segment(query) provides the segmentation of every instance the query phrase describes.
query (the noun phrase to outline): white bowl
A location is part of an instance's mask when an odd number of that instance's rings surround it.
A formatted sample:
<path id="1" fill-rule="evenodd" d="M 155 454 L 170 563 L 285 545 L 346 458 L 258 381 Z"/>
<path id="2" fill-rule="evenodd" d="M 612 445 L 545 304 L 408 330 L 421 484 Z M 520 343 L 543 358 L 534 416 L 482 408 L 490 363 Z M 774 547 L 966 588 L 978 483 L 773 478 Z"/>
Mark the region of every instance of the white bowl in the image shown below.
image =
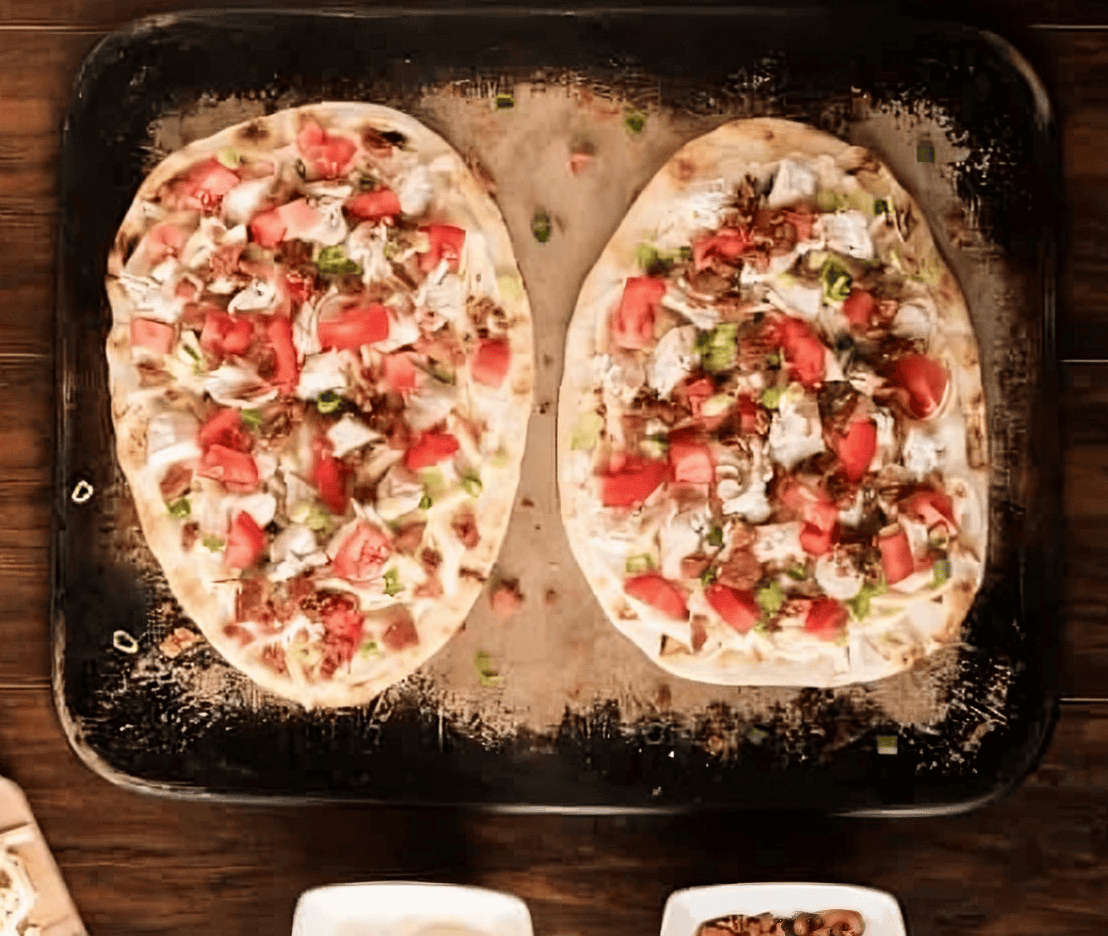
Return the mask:
<path id="1" fill-rule="evenodd" d="M 519 898 L 496 891 L 473 887 L 409 882 L 383 882 L 324 886 L 304 892 L 297 902 L 293 923 L 293 936 L 532 936 L 532 924 L 528 908 Z"/>
<path id="2" fill-rule="evenodd" d="M 865 925 L 864 936 L 906 936 L 904 921 L 898 903 L 892 895 L 875 889 L 845 885 L 809 883 L 750 883 L 693 888 L 674 892 L 666 902 L 660 936 L 694 936 L 699 926 L 714 919 L 734 914 L 755 915 L 767 912 L 779 917 L 791 917 L 800 912 L 816 912 L 832 909 L 854 910 L 862 915 Z"/>

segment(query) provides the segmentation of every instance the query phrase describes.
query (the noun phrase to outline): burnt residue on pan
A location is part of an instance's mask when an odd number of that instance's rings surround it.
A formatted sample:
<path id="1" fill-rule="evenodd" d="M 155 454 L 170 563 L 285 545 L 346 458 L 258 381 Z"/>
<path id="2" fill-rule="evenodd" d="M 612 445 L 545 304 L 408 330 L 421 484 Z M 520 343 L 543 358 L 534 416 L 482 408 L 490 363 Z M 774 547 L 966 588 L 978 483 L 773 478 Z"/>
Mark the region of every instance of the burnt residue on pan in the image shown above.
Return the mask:
<path id="1" fill-rule="evenodd" d="M 80 508 L 59 496 L 53 597 L 58 701 L 72 741 L 98 769 L 131 786 L 168 793 L 670 809 L 699 804 L 782 805 L 837 811 L 962 809 L 1002 792 L 1026 773 L 1045 743 L 1052 721 L 1054 501 L 1048 432 L 1050 276 L 1042 250 L 1054 177 L 1052 128 L 1022 70 L 1004 45 L 966 28 L 880 21 L 844 23 L 824 11 L 801 9 L 786 15 L 719 9 L 568 14 L 386 12 L 367 16 L 201 14 L 158 18 L 104 40 L 82 68 L 64 138 L 58 320 L 58 374 L 81 393 L 59 395 L 58 490 L 88 477 L 96 495 Z M 110 239 L 143 175 L 168 151 L 239 119 L 328 98 L 368 100 L 410 111 L 482 165 L 510 226 L 537 313 L 540 369 L 537 400 L 557 393 L 562 333 L 577 285 L 636 190 L 631 180 L 603 176 L 606 158 L 635 157 L 641 185 L 680 143 L 732 117 L 773 115 L 802 120 L 847 138 L 898 146 L 910 155 L 883 152 L 906 183 L 942 181 L 945 201 L 915 190 L 971 302 L 980 334 L 987 387 L 993 501 L 989 572 L 958 644 L 890 681 L 832 691 L 697 687 L 661 673 L 613 634 L 597 608 L 578 621 L 573 563 L 514 569 L 508 543 L 501 561 L 533 600 L 499 631 L 479 604 L 465 630 L 424 669 L 360 709 L 308 712 L 263 693 L 202 643 L 167 654 L 165 642 L 185 621 L 139 533 L 133 505 L 113 456 L 102 345 L 109 315 L 101 284 Z M 526 135 L 548 138 L 549 178 L 529 191 L 506 171 L 528 100 L 541 101 L 563 122 Z M 537 480 L 512 529 L 522 550 L 537 537 L 557 552 L 558 511 Z M 556 194 L 591 179 L 619 203 L 587 232 Z M 549 665 L 562 670 L 567 649 L 580 664 L 580 679 L 558 683 L 551 671 L 512 655 L 518 640 L 548 639 Z M 528 458 L 547 461 L 554 416 L 538 412 Z M 503 685 L 481 686 L 471 661 L 483 649 L 503 664 Z M 527 232 L 538 207 L 554 221 L 550 243 L 537 244 Z M 913 165 L 920 139 L 939 152 L 936 166 Z M 626 677 L 618 686 L 596 676 L 611 659 Z M 116 629 L 137 639 L 133 654 L 112 646 Z M 565 165 L 580 150 L 579 178 Z M 543 279 L 557 257 L 560 277 Z"/>

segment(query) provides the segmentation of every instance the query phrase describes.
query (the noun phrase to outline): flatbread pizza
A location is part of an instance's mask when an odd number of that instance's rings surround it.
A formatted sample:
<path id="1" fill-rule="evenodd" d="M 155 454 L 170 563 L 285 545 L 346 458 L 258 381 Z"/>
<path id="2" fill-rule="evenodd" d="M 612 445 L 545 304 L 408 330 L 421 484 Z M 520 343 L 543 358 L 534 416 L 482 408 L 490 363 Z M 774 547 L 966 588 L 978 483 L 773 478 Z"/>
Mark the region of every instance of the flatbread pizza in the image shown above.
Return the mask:
<path id="1" fill-rule="evenodd" d="M 795 121 L 759 119 L 731 122 L 681 148 L 642 191 L 584 282 L 569 329 L 558 415 L 558 475 L 561 512 L 573 552 L 609 620 L 658 665 L 684 678 L 719 684 L 829 687 L 886 678 L 955 640 L 981 581 L 986 548 L 987 478 L 984 399 L 975 333 L 958 283 L 940 256 L 919 207 L 874 154 Z"/>
<path id="2" fill-rule="evenodd" d="M 530 312 L 505 226 L 491 198 L 447 143 L 413 118 L 388 108 L 363 103 L 329 103 L 283 111 L 231 127 L 169 156 L 146 178 L 127 212 L 109 257 L 107 287 L 114 321 L 106 344 L 118 457 L 133 495 L 145 538 L 183 609 L 228 662 L 267 689 L 307 706 L 356 706 L 413 672 L 459 629 L 489 574 L 509 522 L 531 406 L 534 360 Z"/>

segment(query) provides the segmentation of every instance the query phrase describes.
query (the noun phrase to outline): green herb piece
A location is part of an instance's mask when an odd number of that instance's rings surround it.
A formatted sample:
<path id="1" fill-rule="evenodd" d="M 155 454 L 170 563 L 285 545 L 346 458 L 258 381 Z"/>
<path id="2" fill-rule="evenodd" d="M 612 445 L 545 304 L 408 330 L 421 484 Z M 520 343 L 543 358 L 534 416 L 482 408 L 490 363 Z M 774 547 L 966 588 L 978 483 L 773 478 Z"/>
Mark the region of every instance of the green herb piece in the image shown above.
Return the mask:
<path id="1" fill-rule="evenodd" d="M 887 214 L 891 215 L 890 205 L 888 199 L 880 198 L 874 201 L 873 212 L 875 216 L 883 214 Z"/>
<path id="2" fill-rule="evenodd" d="M 839 193 L 827 190 L 821 190 L 816 197 L 817 207 L 821 213 L 832 213 L 838 211 L 846 206 L 846 201 Z"/>
<path id="3" fill-rule="evenodd" d="M 483 687 L 488 687 L 492 688 L 500 686 L 502 682 L 502 678 L 492 662 L 489 654 L 485 651 L 481 650 L 475 656 L 475 667 L 479 675 L 480 683 Z"/>
<path id="4" fill-rule="evenodd" d="M 418 506 L 420 510 L 428 510 L 433 505 L 433 501 L 429 494 L 425 492 L 420 499 Z"/>
<path id="5" fill-rule="evenodd" d="M 645 272 L 649 272 L 653 269 L 662 265 L 662 256 L 655 246 L 644 242 L 637 246 L 635 254 L 635 259 L 638 266 Z"/>
<path id="6" fill-rule="evenodd" d="M 823 299 L 825 303 L 840 302 L 846 299 L 849 294 L 852 283 L 852 275 L 842 262 L 833 256 L 829 256 L 824 262 L 820 270 L 819 278 L 823 291 Z"/>
<path id="7" fill-rule="evenodd" d="M 468 470 L 461 478 L 460 482 L 462 487 L 471 497 L 478 498 L 484 489 L 479 475 L 476 470 Z"/>
<path id="8" fill-rule="evenodd" d="M 882 575 L 875 584 L 864 584 L 858 594 L 845 602 L 856 620 L 861 621 L 870 615 L 872 598 L 885 594 L 888 590 L 885 580 Z"/>
<path id="9" fill-rule="evenodd" d="M 699 579 L 702 586 L 706 587 L 712 585 L 716 580 L 718 576 L 717 570 L 710 566 L 700 575 Z"/>
<path id="10" fill-rule="evenodd" d="M 781 387 L 765 388 L 760 397 L 761 405 L 768 409 L 778 409 L 780 401 L 787 388 Z"/>
<path id="11" fill-rule="evenodd" d="M 396 258 L 401 251 L 400 245 L 396 242 L 391 240 L 387 240 L 382 249 L 382 253 L 387 260 L 392 260 Z"/>
<path id="12" fill-rule="evenodd" d="M 699 337 L 697 342 L 703 367 L 711 373 L 727 370 L 733 366 L 737 356 L 737 344 L 738 322 L 725 322 L 716 326 L 709 332 Z"/>
<path id="13" fill-rule="evenodd" d="M 734 399 L 730 394 L 724 393 L 711 395 L 704 401 L 701 408 L 701 415 L 707 418 L 712 418 L 724 415 L 733 405 Z"/>
<path id="14" fill-rule="evenodd" d="M 805 565 L 799 562 L 795 562 L 786 569 L 786 574 L 791 578 L 798 581 L 804 581 L 807 577 L 807 570 Z"/>
<path id="15" fill-rule="evenodd" d="M 240 411 L 243 423 L 251 430 L 258 430 L 262 425 L 264 420 L 261 411 L 257 409 L 245 409 Z"/>
<path id="16" fill-rule="evenodd" d="M 328 390 L 321 394 L 317 399 L 316 404 L 318 411 L 322 414 L 326 414 L 334 412 L 342 405 L 343 399 L 333 390 Z"/>
<path id="17" fill-rule="evenodd" d="M 242 161 L 242 156 L 239 151 L 231 147 L 226 147 L 219 150 L 216 156 L 216 160 L 225 167 L 233 170 L 238 168 Z"/>
<path id="18" fill-rule="evenodd" d="M 918 163 L 934 163 L 935 159 L 935 149 L 933 143 L 928 140 L 922 140 L 917 144 L 916 157 Z"/>
<path id="19" fill-rule="evenodd" d="M 534 237 L 539 243 L 545 243 L 550 239 L 552 231 L 552 225 L 550 217 L 546 211 L 539 209 L 534 215 L 531 222 L 531 230 Z"/>
<path id="20" fill-rule="evenodd" d="M 363 658 L 367 659 L 374 656 L 380 656 L 381 652 L 376 641 L 370 640 L 361 645 L 359 649 L 359 655 Z"/>
<path id="21" fill-rule="evenodd" d="M 721 526 L 714 524 L 707 537 L 707 542 L 711 547 L 720 548 L 724 545 L 724 532 Z"/>
<path id="22" fill-rule="evenodd" d="M 950 540 L 950 535 L 945 525 L 938 523 L 928 531 L 928 540 L 929 544 L 933 549 L 944 550 L 949 546 Z"/>
<path id="23" fill-rule="evenodd" d="M 333 275 L 358 275 L 362 273 L 361 265 L 347 257 L 342 245 L 335 245 L 321 248 L 316 259 L 316 265 L 321 273 Z"/>
<path id="24" fill-rule="evenodd" d="M 432 362 L 429 367 L 429 372 L 436 380 L 449 385 L 453 385 L 457 382 L 455 373 L 440 362 Z"/>
<path id="25" fill-rule="evenodd" d="M 767 367 L 774 368 L 780 367 L 781 363 L 781 356 L 780 352 L 773 352 L 766 356 Z"/>
<path id="26" fill-rule="evenodd" d="M 683 262 L 687 262 L 693 258 L 693 252 L 690 246 L 685 245 L 678 248 L 677 251 L 677 259 Z"/>
<path id="27" fill-rule="evenodd" d="M 217 551 L 225 547 L 225 542 L 223 538 L 217 535 L 211 534 L 205 534 L 201 539 L 201 545 L 210 551 Z"/>
<path id="28" fill-rule="evenodd" d="M 446 479 L 441 469 L 435 467 L 424 469 L 421 473 L 422 483 L 425 492 L 433 498 L 440 498 L 447 492 L 447 486 Z"/>
<path id="29" fill-rule="evenodd" d="M 779 583 L 773 581 L 759 589 L 755 594 L 755 600 L 765 613 L 771 616 L 777 614 L 783 606 L 785 599 L 785 594 Z"/>
<path id="30" fill-rule="evenodd" d="M 629 109 L 625 114 L 624 123 L 627 129 L 632 133 L 639 134 L 643 132 L 647 119 L 645 114 L 635 109 Z"/>
<path id="31" fill-rule="evenodd" d="M 186 343 L 182 343 L 181 347 L 193 360 L 199 362 L 202 360 L 200 354 L 192 347 Z"/>
<path id="32" fill-rule="evenodd" d="M 325 535 L 331 532 L 336 526 L 335 520 L 329 511 L 321 505 L 315 504 L 310 505 L 303 523 L 310 529 Z"/>
<path id="33" fill-rule="evenodd" d="M 768 634 L 768 623 L 764 620 L 760 620 L 753 626 L 753 632 L 761 636 L 764 636 Z"/>
<path id="34" fill-rule="evenodd" d="M 191 506 L 187 497 L 183 496 L 168 505 L 168 511 L 171 516 L 178 519 L 183 519 L 191 515 Z"/>
<path id="35" fill-rule="evenodd" d="M 378 189 L 378 181 L 373 175 L 363 175 L 358 180 L 358 188 L 362 191 L 372 191 Z"/>
<path id="36" fill-rule="evenodd" d="M 594 411 L 589 411 L 580 415 L 575 426 L 571 432 L 570 446 L 572 450 L 592 451 L 598 445 L 600 433 L 604 426 L 604 418 Z"/>
<path id="37" fill-rule="evenodd" d="M 514 96 L 510 93 L 498 93 L 495 98 L 495 108 L 501 110 L 514 108 L 515 103 Z"/>
<path id="38" fill-rule="evenodd" d="M 503 448 L 499 448 L 493 455 L 491 459 L 491 463 L 492 467 L 499 469 L 507 468 L 510 462 L 510 456 L 507 450 Z"/>
<path id="39" fill-rule="evenodd" d="M 933 576 L 928 588 L 938 588 L 950 579 L 951 571 L 951 565 L 949 559 L 944 558 L 936 561 L 933 567 Z"/>
<path id="40" fill-rule="evenodd" d="M 643 453 L 652 458 L 659 459 L 664 458 L 667 454 L 669 445 L 667 436 L 660 434 L 656 434 L 646 437 L 643 441 L 640 446 Z"/>
<path id="41" fill-rule="evenodd" d="M 402 589 L 399 579 L 399 571 L 395 568 L 390 568 L 384 572 L 384 593 L 390 597 L 397 595 Z"/>
<path id="42" fill-rule="evenodd" d="M 625 568 L 628 575 L 637 575 L 649 572 L 656 568 L 656 564 L 654 558 L 649 554 L 640 554 L 629 557 L 626 561 Z"/>

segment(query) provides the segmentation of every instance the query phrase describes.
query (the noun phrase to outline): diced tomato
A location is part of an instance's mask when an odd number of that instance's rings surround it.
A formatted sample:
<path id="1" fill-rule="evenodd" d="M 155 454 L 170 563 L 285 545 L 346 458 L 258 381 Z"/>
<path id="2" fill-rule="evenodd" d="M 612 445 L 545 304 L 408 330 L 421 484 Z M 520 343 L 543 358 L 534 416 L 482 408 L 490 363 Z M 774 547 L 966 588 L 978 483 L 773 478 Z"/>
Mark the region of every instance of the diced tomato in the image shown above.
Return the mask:
<path id="1" fill-rule="evenodd" d="M 894 533 L 880 536 L 878 541 L 885 578 L 888 584 L 894 584 L 904 579 L 914 571 L 915 564 L 907 534 L 902 528 L 898 528 Z"/>
<path id="2" fill-rule="evenodd" d="M 275 316 L 270 317 L 266 326 L 266 335 L 275 357 L 276 369 L 273 381 L 284 394 L 293 394 L 299 381 L 299 368 L 296 349 L 294 345 L 290 321 L 282 316 Z"/>
<path id="3" fill-rule="evenodd" d="M 214 445 L 219 445 L 235 451 L 248 452 L 251 446 L 251 438 L 242 420 L 240 410 L 233 408 L 223 408 L 210 417 L 200 429 L 198 438 L 202 451 L 206 451 Z"/>
<path id="4" fill-rule="evenodd" d="M 738 408 L 740 419 L 740 433 L 745 434 L 754 434 L 757 430 L 757 420 L 759 405 L 750 394 L 741 394 L 738 399 Z"/>
<path id="5" fill-rule="evenodd" d="M 760 609 L 751 591 L 740 590 L 719 584 L 712 584 L 705 589 L 705 598 L 711 606 L 731 628 L 741 634 L 749 632 L 757 623 L 760 617 Z"/>
<path id="6" fill-rule="evenodd" d="M 218 208 L 224 195 L 241 181 L 237 173 L 220 163 L 216 158 L 212 157 L 190 168 L 174 185 L 184 197 L 188 206 L 210 212 Z"/>
<path id="7" fill-rule="evenodd" d="M 233 519 L 228 537 L 225 558 L 226 564 L 233 568 L 245 569 L 254 565 L 262 555 L 266 545 L 266 533 L 248 512 L 240 511 Z"/>
<path id="8" fill-rule="evenodd" d="M 907 391 L 908 396 L 907 409 L 912 416 L 919 419 L 926 419 L 937 411 L 943 400 L 949 380 L 949 376 L 945 368 L 936 361 L 924 354 L 908 354 L 898 359 L 894 364 L 889 379 L 894 385 Z"/>
<path id="9" fill-rule="evenodd" d="M 686 401 L 695 416 L 700 416 L 704 402 L 715 394 L 715 386 L 709 378 L 704 377 L 691 381 L 687 380 L 676 387 L 674 392 L 678 399 Z"/>
<path id="10" fill-rule="evenodd" d="M 213 444 L 205 451 L 201 461 L 200 475 L 222 482 L 227 491 L 238 493 L 247 493 L 257 489 L 259 482 L 259 476 L 257 466 L 252 457 L 247 453 L 238 451 L 221 444 Z"/>
<path id="11" fill-rule="evenodd" d="M 163 222 L 152 227 L 145 235 L 140 245 L 136 250 L 151 268 L 156 266 L 169 256 L 177 256 L 183 248 L 186 242 L 185 232 L 178 226 L 170 222 Z"/>
<path id="12" fill-rule="evenodd" d="M 442 259 L 446 259 L 450 270 L 457 272 L 466 235 L 465 230 L 456 226 L 443 224 L 432 224 L 419 229 L 427 234 L 430 243 L 428 251 L 419 255 L 420 269 L 427 274 L 435 269 Z"/>
<path id="13" fill-rule="evenodd" d="M 382 636 L 382 642 L 389 651 L 397 652 L 419 644 L 419 636 L 413 620 L 406 612 L 403 616 L 397 618 L 387 627 Z"/>
<path id="14" fill-rule="evenodd" d="M 307 301 L 312 296 L 314 289 L 314 283 L 312 278 L 295 272 L 288 272 L 285 277 L 286 288 L 290 298 L 293 302 L 300 303 Z"/>
<path id="15" fill-rule="evenodd" d="M 876 452 L 877 442 L 877 429 L 874 421 L 868 418 L 853 422 L 849 425 L 845 436 L 836 436 L 833 441 L 844 475 L 850 481 L 855 482 L 861 480 L 868 471 Z"/>
<path id="16" fill-rule="evenodd" d="M 511 360 L 511 350 L 509 342 L 505 339 L 487 339 L 480 341 L 471 358 L 471 371 L 475 381 L 489 387 L 499 387 L 507 374 Z"/>
<path id="17" fill-rule="evenodd" d="M 714 255 L 727 259 L 736 259 L 752 244 L 748 230 L 733 228 L 722 228 L 717 233 L 694 242 L 692 246 L 694 267 L 698 272 L 708 267 Z"/>
<path id="18" fill-rule="evenodd" d="M 838 637 L 841 633 L 848 620 L 849 615 L 845 606 L 834 599 L 823 597 L 815 600 L 811 603 L 806 616 L 804 626 L 805 631 L 825 640 L 832 640 Z"/>
<path id="19" fill-rule="evenodd" d="M 384 378 L 390 390 L 403 394 L 409 393 L 417 389 L 418 372 L 408 354 L 401 352 L 383 356 Z"/>
<path id="20" fill-rule="evenodd" d="M 433 431 L 424 433 L 408 448 L 405 457 L 405 465 L 411 470 L 417 470 L 430 467 L 452 456 L 459 448 L 459 444 L 456 438 L 450 433 Z"/>
<path id="21" fill-rule="evenodd" d="M 279 208 L 272 208 L 255 215 L 249 224 L 249 232 L 254 241 L 264 248 L 275 249 L 285 237 L 288 225 L 282 216 Z"/>
<path id="22" fill-rule="evenodd" d="M 316 120 L 306 119 L 299 130 L 296 141 L 298 149 L 317 174 L 326 178 L 333 178 L 341 175 L 355 154 L 357 147 L 353 142 L 341 136 L 328 134 Z"/>
<path id="23" fill-rule="evenodd" d="M 201 348 L 208 353 L 220 359 L 227 355 L 244 355 L 250 346 L 253 332 L 253 324 L 250 319 L 234 316 L 220 309 L 213 308 L 206 313 L 200 337 Z"/>
<path id="24" fill-rule="evenodd" d="M 842 312 L 854 328 L 865 329 L 870 326 L 872 316 L 877 307 L 876 300 L 870 292 L 859 288 L 853 288 L 848 296 L 844 301 L 842 307 Z"/>
<path id="25" fill-rule="evenodd" d="M 822 491 L 814 491 L 794 480 L 789 479 L 780 487 L 779 496 L 782 503 L 799 512 L 804 523 L 799 537 L 802 548 L 810 555 L 817 556 L 826 554 L 839 539 L 838 508 Z"/>
<path id="26" fill-rule="evenodd" d="M 646 349 L 653 346 L 655 314 L 666 291 L 666 281 L 653 277 L 632 277 L 627 279 L 619 304 L 612 318 L 610 326 L 613 342 L 619 347 L 630 349 Z"/>
<path id="27" fill-rule="evenodd" d="M 699 442 L 677 438 L 671 435 L 669 442 L 668 454 L 673 479 L 678 482 L 700 484 L 710 484 L 714 478 L 714 466 L 711 452 L 708 446 Z"/>
<path id="28" fill-rule="evenodd" d="M 321 318 L 318 323 L 318 337 L 323 348 L 341 350 L 353 349 L 387 339 L 389 332 L 389 322 L 387 308 L 379 303 L 369 302 L 346 305 L 340 312 L 325 319 Z"/>
<path id="29" fill-rule="evenodd" d="M 317 449 L 314 463 L 313 480 L 324 504 L 331 513 L 337 516 L 345 515 L 348 499 L 346 482 L 349 472 L 348 468 L 344 462 L 319 445 Z"/>
<path id="30" fill-rule="evenodd" d="M 829 552 L 837 541 L 838 537 L 837 526 L 826 530 L 807 522 L 802 528 L 799 537 L 800 544 L 807 554 L 814 556 L 822 556 Z"/>
<path id="31" fill-rule="evenodd" d="M 602 501 L 605 506 L 631 506 L 641 503 L 670 476 L 670 466 L 668 460 L 650 459 L 636 455 L 628 455 L 619 469 L 605 474 L 601 477 Z"/>
<path id="32" fill-rule="evenodd" d="M 812 239 L 815 217 L 811 212 L 795 208 L 782 210 L 782 214 L 793 226 L 796 231 L 798 241 L 806 241 Z"/>
<path id="33" fill-rule="evenodd" d="M 340 577 L 352 582 L 362 582 L 370 580 L 389 557 L 392 551 L 388 535 L 376 526 L 360 518 L 344 538 L 333 561 L 334 573 Z"/>
<path id="34" fill-rule="evenodd" d="M 822 384 L 825 372 L 826 349 L 822 342 L 805 321 L 783 315 L 775 324 L 778 342 L 782 345 L 791 376 L 800 381 L 805 387 L 814 388 Z"/>
<path id="35" fill-rule="evenodd" d="M 625 580 L 624 587 L 625 593 L 658 609 L 668 616 L 677 619 L 687 619 L 689 615 L 685 594 L 680 588 L 657 573 L 646 573 Z"/>
<path id="36" fill-rule="evenodd" d="M 362 640 L 364 631 L 364 615 L 359 609 L 354 601 L 350 600 L 340 602 L 328 602 L 322 614 L 324 628 L 326 632 L 325 641 L 336 655 L 338 663 L 350 663 Z"/>
<path id="37" fill-rule="evenodd" d="M 929 528 L 940 523 L 946 525 L 953 531 L 957 529 L 951 498 L 942 491 L 930 490 L 921 490 L 912 494 L 899 505 L 901 513 L 912 519 L 925 523 Z"/>
<path id="38" fill-rule="evenodd" d="M 167 354 L 172 351 L 176 337 L 176 332 L 173 326 L 159 321 L 142 318 L 133 318 L 130 324 L 130 337 L 133 345 L 140 346 L 160 354 Z"/>
<path id="39" fill-rule="evenodd" d="M 304 238 L 323 221 L 323 216 L 320 211 L 308 203 L 307 199 L 301 198 L 280 206 L 277 210 L 286 228 L 283 238 L 290 239 Z"/>
<path id="40" fill-rule="evenodd" d="M 368 220 L 375 220 L 386 217 L 394 217 L 400 213 L 401 207 L 398 197 L 392 190 L 386 187 L 381 187 L 371 191 L 362 192 L 353 196 L 345 202 L 344 207 L 349 213 L 358 218 Z"/>

